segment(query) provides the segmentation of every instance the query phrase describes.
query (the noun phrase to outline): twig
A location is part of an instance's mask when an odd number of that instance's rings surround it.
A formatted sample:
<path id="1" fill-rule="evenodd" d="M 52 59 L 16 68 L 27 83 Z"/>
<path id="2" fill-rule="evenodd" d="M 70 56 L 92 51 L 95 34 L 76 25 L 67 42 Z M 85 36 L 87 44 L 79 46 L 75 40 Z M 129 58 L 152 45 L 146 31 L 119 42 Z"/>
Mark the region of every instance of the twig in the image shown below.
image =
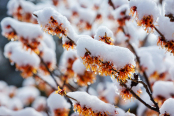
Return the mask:
<path id="1" fill-rule="evenodd" d="M 147 107 L 159 113 L 161 113 L 159 111 L 159 107 L 155 107 L 151 106 L 141 99 L 132 89 L 128 88 L 126 84 L 122 82 L 120 84 L 126 88 L 128 90 L 129 90 L 132 95 L 142 103 Z"/>
<path id="2" fill-rule="evenodd" d="M 89 89 L 90 85 L 87 85 L 86 92 L 89 93 Z"/>
<path id="3" fill-rule="evenodd" d="M 160 35 L 164 40 L 166 40 L 163 34 L 154 26 L 154 28 Z"/>
<path id="4" fill-rule="evenodd" d="M 111 7 L 112 5 L 112 7 L 115 11 L 115 7 L 112 1 L 113 0 L 109 0 L 108 3 Z"/>
<path id="5" fill-rule="evenodd" d="M 139 80 L 132 79 L 128 78 L 131 80 L 137 83 L 139 83 L 143 84 L 143 85 L 146 90 L 146 91 L 148 94 L 150 98 L 150 99 L 154 104 L 157 109 L 159 109 L 157 101 L 156 103 L 152 96 L 152 94 L 149 90 L 148 87 L 143 81 Z"/>

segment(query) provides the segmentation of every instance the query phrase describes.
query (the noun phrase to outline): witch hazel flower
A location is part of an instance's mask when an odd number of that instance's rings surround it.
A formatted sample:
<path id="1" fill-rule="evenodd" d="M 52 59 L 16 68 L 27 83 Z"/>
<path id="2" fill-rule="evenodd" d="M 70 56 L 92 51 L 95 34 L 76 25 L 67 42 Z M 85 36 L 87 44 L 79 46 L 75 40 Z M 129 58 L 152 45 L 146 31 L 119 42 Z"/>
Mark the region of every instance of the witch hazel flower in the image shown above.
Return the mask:
<path id="1" fill-rule="evenodd" d="M 100 26 L 95 33 L 94 39 L 104 42 L 107 44 L 112 45 L 113 43 L 112 44 L 113 38 L 112 40 L 113 35 L 112 31 L 106 27 L 104 26 Z"/>
<path id="2" fill-rule="evenodd" d="M 29 77 L 33 75 L 34 72 L 35 74 L 39 66 L 40 60 L 38 56 L 33 52 L 29 51 L 27 51 L 21 48 L 23 47 L 17 42 L 11 42 L 7 44 L 6 44 L 4 52 L 5 57 L 9 58 L 12 63 L 15 63 L 16 67 L 16 69 L 17 69 L 21 71 L 21 75 L 25 78 Z"/>
<path id="3" fill-rule="evenodd" d="M 174 55 L 174 27 L 173 29 L 174 23 L 169 21 L 171 20 L 170 19 L 166 17 L 161 17 L 163 16 L 159 17 L 158 24 L 159 26 L 157 28 L 160 32 L 161 33 L 159 37 L 157 43 L 157 45 L 159 45 L 163 48 L 164 48 L 169 52 L 173 53 Z M 162 33 L 163 36 L 161 36 Z"/>
<path id="4" fill-rule="evenodd" d="M 68 116 L 69 112 L 70 105 L 63 96 L 62 96 L 58 94 L 55 94 L 54 92 L 48 97 L 47 102 L 47 103 L 51 111 L 51 115 L 56 116 Z"/>
<path id="5" fill-rule="evenodd" d="M 73 64 L 77 58 L 77 52 L 74 50 L 68 50 L 70 51 L 65 50 L 62 55 L 60 61 L 59 67 L 62 73 L 63 73 L 62 78 L 62 80 L 68 82 L 70 78 L 71 80 L 73 78 L 75 73 L 74 72 L 72 68 L 73 68 Z"/>
<path id="6" fill-rule="evenodd" d="M 45 8 L 41 10 L 35 11 L 33 15 L 36 17 L 39 23 L 45 32 L 49 33 L 47 34 L 58 35 L 59 37 L 63 37 L 64 42 L 63 43 L 63 47 L 67 49 L 71 47 L 73 48 L 75 46 L 75 42 L 77 41 L 76 35 L 77 36 L 70 24 L 66 17 L 62 15 L 58 12 L 52 8 L 48 7 Z M 69 39 L 70 38 L 72 39 Z"/>
<path id="7" fill-rule="evenodd" d="M 91 83 L 93 83 L 95 79 L 95 75 L 94 72 L 90 71 L 86 71 L 86 67 L 84 65 L 80 60 L 81 59 L 77 59 L 73 64 L 72 68 L 75 73 L 75 78 L 76 80 L 78 85 L 82 86 L 86 86 Z"/>
<path id="8" fill-rule="evenodd" d="M 24 46 L 28 49 L 30 49 L 34 51 L 38 51 L 38 46 L 39 46 L 43 36 L 43 33 L 39 26 L 40 25 L 33 24 L 22 22 L 20 22 L 16 20 L 9 17 L 5 18 L 1 21 L 2 35 L 6 37 L 11 40 L 16 39 L 14 40 L 19 40 L 23 45 Z"/>
<path id="9" fill-rule="evenodd" d="M 81 115 L 83 115 L 88 116 L 86 115 L 95 116 L 106 116 L 113 115 L 117 114 L 117 112 L 114 105 L 113 105 L 106 103 L 105 103 L 96 97 L 96 96 L 91 95 L 87 94 L 89 93 L 83 92 L 75 91 L 77 92 L 71 92 L 67 93 L 67 95 L 72 97 L 76 99 L 78 101 L 70 100 L 73 102 L 74 110 L 78 112 Z"/>
<path id="10" fill-rule="evenodd" d="M 135 63 L 133 54 L 129 49 L 112 45 L 105 44 L 105 43 L 91 38 L 90 36 L 84 36 L 80 38 L 79 39 L 77 43 L 77 53 L 79 57 L 80 57 L 87 69 L 90 69 L 90 67 L 92 71 L 97 72 L 102 75 L 109 75 L 115 77 L 117 77 L 118 80 L 125 80 L 129 77 L 127 76 L 131 76 L 134 71 Z"/>
<path id="11" fill-rule="evenodd" d="M 150 28 L 152 29 L 154 28 L 154 24 L 156 21 L 159 15 L 159 10 L 155 2 L 151 0 L 132 0 L 129 2 L 130 10 L 130 15 L 131 13 L 133 17 L 134 15 L 136 19 L 138 25 L 144 27 L 144 28 L 148 33 Z"/>
<path id="12" fill-rule="evenodd" d="M 170 98 L 166 100 L 163 104 L 160 109 L 160 116 L 174 116 L 174 109 L 173 111 L 174 107 L 174 99 L 172 98 Z"/>

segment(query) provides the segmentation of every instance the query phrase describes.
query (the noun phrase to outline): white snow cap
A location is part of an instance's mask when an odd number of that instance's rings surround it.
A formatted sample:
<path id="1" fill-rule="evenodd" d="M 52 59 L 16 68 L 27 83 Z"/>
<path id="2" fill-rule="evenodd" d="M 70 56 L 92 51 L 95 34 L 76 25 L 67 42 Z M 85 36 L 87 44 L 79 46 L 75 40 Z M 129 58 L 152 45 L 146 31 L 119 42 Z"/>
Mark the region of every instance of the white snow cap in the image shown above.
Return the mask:
<path id="1" fill-rule="evenodd" d="M 80 38 L 79 39 L 77 43 L 77 52 L 78 56 L 83 57 L 84 57 L 85 53 L 86 53 L 86 49 L 87 49 L 91 52 L 91 56 L 99 57 L 104 60 L 103 61 L 103 62 L 108 61 L 112 62 L 115 68 L 118 70 L 122 68 L 128 64 L 135 66 L 135 63 L 134 58 L 135 58 L 133 54 L 129 49 L 112 45 L 108 45 L 103 42 L 93 39 L 89 36 L 84 36 Z"/>
<path id="2" fill-rule="evenodd" d="M 130 8 L 134 6 L 138 7 L 137 8 L 138 18 L 140 20 L 142 20 L 143 17 L 146 16 L 150 15 L 153 16 L 153 23 L 155 23 L 155 20 L 156 22 L 158 16 L 160 15 L 159 10 L 156 3 L 152 0 L 132 0 L 129 2 Z"/>
<path id="3" fill-rule="evenodd" d="M 70 23 L 65 16 L 64 16 L 52 8 L 51 7 L 47 7 L 41 10 L 35 11 L 33 14 L 37 15 L 37 19 L 40 25 L 42 25 L 43 28 L 47 27 L 51 27 L 54 31 L 56 27 L 51 26 L 54 24 L 50 23 L 50 18 L 53 17 L 53 19 L 57 21 L 58 25 L 62 25 L 60 26 L 67 31 L 66 34 L 69 37 L 76 42 L 77 40 L 75 36 L 77 35 L 75 34 L 74 30 L 70 24 Z M 54 35 L 57 34 L 53 32 L 52 34 Z"/>
<path id="4" fill-rule="evenodd" d="M 80 59 L 78 59 L 73 63 L 73 67 L 72 68 L 75 73 L 81 75 L 83 75 L 86 70 L 86 68 L 82 62 L 81 63 Z"/>
<path id="5" fill-rule="evenodd" d="M 111 0 L 113 3 L 115 7 L 116 8 L 117 8 L 125 4 L 128 4 L 128 1 L 126 0 Z"/>
<path id="6" fill-rule="evenodd" d="M 42 114 L 36 111 L 32 108 L 28 108 L 30 107 L 17 111 L 13 111 L 8 109 L 4 107 L 0 107 L 0 114 L 6 116 L 6 115 L 15 116 L 42 116 Z"/>
<path id="7" fill-rule="evenodd" d="M 32 106 L 35 110 L 39 111 L 40 110 L 45 110 L 46 106 L 46 97 L 40 96 L 39 97 L 38 96 L 32 104 Z M 40 109 L 40 107 L 42 108 L 44 109 Z"/>
<path id="8" fill-rule="evenodd" d="M 166 100 L 163 104 L 160 109 L 160 114 L 163 115 L 166 113 L 167 114 L 171 116 L 174 116 L 174 109 L 173 111 L 174 107 L 174 99 L 172 98 L 170 98 Z"/>
<path id="9" fill-rule="evenodd" d="M 166 98 L 167 99 L 171 97 L 172 94 L 173 96 L 174 92 L 174 83 L 169 81 L 158 81 L 154 83 L 153 88 L 153 97 L 158 97 L 158 95 Z"/>
<path id="10" fill-rule="evenodd" d="M 43 33 L 39 25 L 35 24 L 28 23 L 22 22 L 20 22 L 12 18 L 8 17 L 4 18 L 1 22 L 2 35 L 6 36 L 5 35 L 5 34 L 13 31 L 14 30 L 17 34 L 17 36 L 22 37 L 25 39 L 29 40 L 27 41 L 32 41 L 34 39 L 38 39 L 36 40 L 40 41 L 43 35 Z M 8 28 L 7 27 L 8 25 L 12 27 Z"/>
<path id="11" fill-rule="evenodd" d="M 121 6 L 113 11 L 112 14 L 116 20 L 124 18 L 126 15 L 129 16 L 129 5 L 127 4 L 125 4 Z M 125 12 L 125 14 L 122 14 L 122 12 Z"/>
<path id="12" fill-rule="evenodd" d="M 19 66 L 24 66 L 28 65 L 32 66 L 36 68 L 38 68 L 40 61 L 39 57 L 33 52 L 24 50 L 20 44 L 19 42 L 9 42 L 9 43 L 5 45 L 5 49 L 4 53 L 5 57 L 9 58 L 7 57 L 9 57 L 12 61 L 13 62 L 17 64 Z M 10 53 L 11 53 L 10 57 L 7 55 Z"/>
<path id="13" fill-rule="evenodd" d="M 94 39 L 99 40 L 101 40 L 99 39 L 105 36 L 105 32 L 107 35 L 107 37 L 111 37 L 112 38 L 113 37 L 113 33 L 110 29 L 105 26 L 100 26 L 95 33 Z"/>
<path id="14" fill-rule="evenodd" d="M 23 87 L 18 89 L 16 97 L 18 97 L 23 103 L 24 104 L 28 104 L 28 100 L 33 99 L 33 100 L 37 97 L 38 97 L 40 93 L 38 89 L 34 87 L 30 86 L 25 86 L 27 87 Z"/>
<path id="15" fill-rule="evenodd" d="M 164 5 L 165 15 L 169 15 L 170 14 L 174 16 L 174 6 L 173 8 L 174 4 L 174 1 L 172 0 L 164 0 L 163 4 L 164 2 Z"/>
<path id="16" fill-rule="evenodd" d="M 87 94 L 89 93 L 77 91 L 75 92 L 70 92 L 66 94 L 76 99 L 82 108 L 84 107 L 91 108 L 94 112 L 95 113 L 102 112 L 100 113 L 106 112 L 104 113 L 109 113 L 111 115 L 115 115 L 115 106 L 104 102 L 99 99 L 98 98 L 98 97 L 91 95 Z M 73 100 L 70 100 L 73 102 L 74 106 L 77 102 Z"/>
<path id="17" fill-rule="evenodd" d="M 164 60 L 165 56 L 166 56 L 165 51 L 164 49 L 159 49 L 159 47 L 157 46 L 152 46 L 148 47 L 142 47 L 138 49 L 137 48 L 138 55 L 140 58 L 140 65 L 147 70 L 145 70 L 147 73 L 148 77 L 149 77 L 156 71 L 160 74 L 166 71 L 166 68 L 164 64 Z"/>
<path id="18" fill-rule="evenodd" d="M 48 107 L 51 109 L 52 113 L 53 113 L 54 110 L 59 109 L 65 109 L 63 108 L 68 109 L 70 108 L 70 105 L 63 96 L 60 95 L 55 93 L 54 91 L 53 93 L 51 93 L 47 100 Z"/>
<path id="19" fill-rule="evenodd" d="M 52 36 L 46 33 L 44 33 L 43 40 L 47 47 L 55 51 L 56 47 L 55 42 Z"/>

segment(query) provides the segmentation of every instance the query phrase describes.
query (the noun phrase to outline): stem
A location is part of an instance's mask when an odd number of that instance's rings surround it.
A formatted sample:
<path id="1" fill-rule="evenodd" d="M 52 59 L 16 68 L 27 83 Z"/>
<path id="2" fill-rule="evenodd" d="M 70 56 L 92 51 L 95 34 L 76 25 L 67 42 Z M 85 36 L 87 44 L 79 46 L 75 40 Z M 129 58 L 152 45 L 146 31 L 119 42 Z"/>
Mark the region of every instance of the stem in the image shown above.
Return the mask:
<path id="1" fill-rule="evenodd" d="M 154 26 L 154 29 L 159 33 L 162 38 L 166 40 L 163 34 Z"/>
<path id="2" fill-rule="evenodd" d="M 115 7 L 112 1 L 113 0 L 109 0 L 108 3 L 111 7 L 112 5 L 112 7 L 115 11 Z"/>
<path id="3" fill-rule="evenodd" d="M 121 85 L 123 85 L 126 89 L 130 91 L 132 95 L 142 103 L 147 107 L 151 109 L 152 110 L 157 111 L 155 112 L 161 113 L 159 111 L 159 107 L 156 107 L 156 108 L 152 106 L 151 106 L 141 99 L 132 89 L 128 88 L 126 84 L 122 82 L 121 81 Z"/>
<path id="4" fill-rule="evenodd" d="M 158 103 L 155 102 L 152 96 L 152 94 L 149 90 L 147 85 L 142 81 L 135 80 L 131 79 L 132 81 L 143 84 L 143 85 L 146 90 L 146 91 L 148 94 L 150 98 L 150 99 L 154 104 L 157 110 L 158 109 L 159 111 Z"/>

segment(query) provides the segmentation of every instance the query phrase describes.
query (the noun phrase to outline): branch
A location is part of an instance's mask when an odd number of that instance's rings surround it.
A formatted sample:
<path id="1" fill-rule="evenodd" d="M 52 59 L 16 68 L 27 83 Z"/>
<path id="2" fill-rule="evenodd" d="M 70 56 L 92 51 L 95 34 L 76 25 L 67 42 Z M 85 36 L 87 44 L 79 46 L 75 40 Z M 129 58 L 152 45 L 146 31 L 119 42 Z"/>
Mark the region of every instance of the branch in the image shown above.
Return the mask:
<path id="1" fill-rule="evenodd" d="M 160 110 L 159 109 L 157 101 L 156 103 L 152 96 L 152 94 L 149 90 L 147 85 L 142 81 L 141 80 L 131 79 L 129 77 L 129 80 L 131 80 L 137 83 L 139 83 L 143 84 L 143 85 L 146 90 L 146 91 L 148 94 L 150 98 L 150 99 L 154 104 L 156 108 L 156 109 Z M 133 76 L 136 76 L 136 74 L 134 72 L 135 75 Z M 137 74 L 137 76 L 138 76 L 138 75 Z"/>
<path id="2" fill-rule="evenodd" d="M 109 0 L 108 3 L 115 11 L 115 7 L 112 1 L 113 0 Z"/>
<path id="3" fill-rule="evenodd" d="M 161 113 L 159 111 L 159 107 L 155 107 L 151 106 L 144 101 L 135 93 L 134 92 L 132 89 L 128 88 L 126 84 L 122 82 L 120 84 L 126 88 L 128 90 L 129 90 L 132 95 L 142 103 L 147 107 L 151 109 L 152 110 L 157 111 L 155 112 Z"/>

